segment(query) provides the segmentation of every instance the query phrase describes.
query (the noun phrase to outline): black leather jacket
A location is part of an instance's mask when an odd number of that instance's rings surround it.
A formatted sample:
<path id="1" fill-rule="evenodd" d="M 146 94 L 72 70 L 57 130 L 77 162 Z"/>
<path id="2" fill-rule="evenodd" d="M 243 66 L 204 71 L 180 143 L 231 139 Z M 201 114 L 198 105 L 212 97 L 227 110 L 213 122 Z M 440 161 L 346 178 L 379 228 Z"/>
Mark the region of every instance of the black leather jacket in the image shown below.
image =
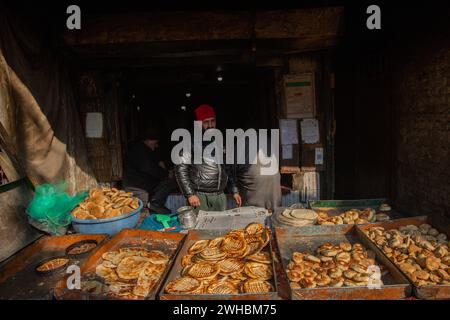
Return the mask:
<path id="1" fill-rule="evenodd" d="M 233 174 L 231 174 L 232 166 L 203 160 L 201 164 L 194 164 L 192 160 L 192 164 L 183 163 L 175 166 L 175 176 L 179 186 L 184 196 L 188 197 L 194 195 L 198 192 L 205 193 L 219 193 L 224 192 L 227 186 L 230 192 L 237 193 L 238 191 Z"/>

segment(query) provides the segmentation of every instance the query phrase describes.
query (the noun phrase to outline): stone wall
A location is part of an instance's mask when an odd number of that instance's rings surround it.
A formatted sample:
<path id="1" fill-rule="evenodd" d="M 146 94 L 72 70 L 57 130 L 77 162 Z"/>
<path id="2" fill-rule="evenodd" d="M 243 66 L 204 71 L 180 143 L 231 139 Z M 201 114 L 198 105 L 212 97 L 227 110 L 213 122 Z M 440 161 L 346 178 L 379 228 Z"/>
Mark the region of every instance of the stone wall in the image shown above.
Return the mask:
<path id="1" fill-rule="evenodd" d="M 396 206 L 401 210 L 411 214 L 429 214 L 439 217 L 450 218 L 450 163 L 449 154 L 450 136 L 449 132 L 450 110 L 450 42 L 448 36 L 440 32 L 429 32 L 418 35 L 404 43 L 396 54 L 397 65 L 393 90 L 396 109 L 397 128 L 396 169 Z"/>

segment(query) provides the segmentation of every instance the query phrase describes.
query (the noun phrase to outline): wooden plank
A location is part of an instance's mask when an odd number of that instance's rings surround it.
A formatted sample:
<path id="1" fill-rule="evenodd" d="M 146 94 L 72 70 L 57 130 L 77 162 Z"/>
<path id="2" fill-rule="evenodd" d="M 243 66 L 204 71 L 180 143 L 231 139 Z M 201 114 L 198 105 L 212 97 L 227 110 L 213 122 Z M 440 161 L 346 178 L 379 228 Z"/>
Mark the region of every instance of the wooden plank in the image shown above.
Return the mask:
<path id="1" fill-rule="evenodd" d="M 341 33 L 344 9 L 340 7 L 325 7 L 321 8 L 291 10 L 259 11 L 255 13 L 249 11 L 184 11 L 162 12 L 148 12 L 128 14 L 115 13 L 101 16 L 86 16 L 83 21 L 83 28 L 79 31 L 67 30 L 64 35 L 65 43 L 69 45 L 111 44 L 167 41 L 208 40 L 257 39 L 289 39 L 315 36 L 320 37 L 337 36 Z"/>
<path id="2" fill-rule="evenodd" d="M 313 35 L 320 36 L 339 35 L 342 29 L 344 9 L 343 7 L 325 7 L 323 8 L 316 8 L 296 10 L 286 10 L 266 11 L 258 12 L 256 16 L 255 30 L 256 38 L 296 38 L 309 37 Z"/>
<path id="3" fill-rule="evenodd" d="M 64 38 L 66 43 L 70 45 L 77 44 L 131 43 L 136 42 L 191 40 L 234 39 L 247 39 L 251 37 L 251 15 L 250 11 L 222 12 L 209 12 L 176 11 L 172 12 L 158 12 L 125 14 L 117 13 L 93 17 L 86 17 L 83 22 L 83 28 L 76 32 L 66 31 Z"/>

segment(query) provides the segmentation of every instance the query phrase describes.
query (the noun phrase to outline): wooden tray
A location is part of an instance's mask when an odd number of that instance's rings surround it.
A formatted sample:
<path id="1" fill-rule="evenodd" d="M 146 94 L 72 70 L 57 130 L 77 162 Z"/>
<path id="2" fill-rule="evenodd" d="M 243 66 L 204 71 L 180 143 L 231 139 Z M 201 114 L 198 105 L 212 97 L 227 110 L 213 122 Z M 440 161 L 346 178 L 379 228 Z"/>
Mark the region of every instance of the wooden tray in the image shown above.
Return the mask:
<path id="1" fill-rule="evenodd" d="M 271 281 L 275 291 L 263 294 L 243 294 L 225 295 L 203 294 L 195 295 L 197 294 L 169 294 L 164 292 L 164 289 L 170 281 L 180 277 L 180 273 L 182 269 L 181 261 L 184 256 L 188 254 L 188 250 L 195 241 L 206 239 L 212 239 L 223 235 L 229 232 L 231 230 L 191 230 L 188 234 L 184 243 L 178 255 L 175 260 L 174 265 L 161 289 L 159 296 L 160 300 L 276 300 L 280 299 L 278 292 L 277 273 L 276 275 L 273 259 L 272 260 L 272 269 L 274 277 Z M 271 240 L 268 245 L 270 252 L 272 252 Z"/>
<path id="2" fill-rule="evenodd" d="M 381 226 L 387 230 L 393 229 L 397 229 L 402 226 L 410 225 L 414 225 L 418 226 L 425 223 L 429 224 L 436 229 L 442 233 L 446 234 L 449 239 L 450 231 L 450 226 L 442 227 L 438 226 L 433 223 L 432 219 L 426 216 L 421 216 L 419 217 L 415 217 L 399 219 L 391 221 L 382 222 L 376 223 L 369 225 L 361 225 L 357 227 L 360 231 L 362 235 L 369 241 L 373 243 L 377 250 L 387 258 L 385 259 L 389 259 L 380 248 L 379 248 L 366 236 L 364 232 L 373 227 Z M 430 300 L 439 299 L 450 299 L 450 285 L 433 285 L 419 286 L 415 285 L 411 279 L 406 274 L 399 270 L 413 285 L 414 294 L 417 298 Z"/>
<path id="3" fill-rule="evenodd" d="M 365 247 L 374 251 L 376 255 L 376 259 L 378 263 L 384 265 L 390 273 L 382 278 L 384 285 L 379 289 L 370 289 L 367 287 L 341 287 L 337 288 L 329 287 L 319 287 L 308 289 L 293 289 L 289 286 L 291 299 L 296 300 L 351 300 L 402 299 L 411 296 L 411 285 L 401 272 L 396 268 L 394 264 L 378 251 L 373 243 L 362 237 L 356 228 L 352 225 L 347 225 L 347 228 L 328 226 L 325 228 L 315 228 L 309 229 L 310 233 L 304 231 L 307 229 L 296 230 L 291 228 L 275 228 L 275 234 L 285 272 L 292 257 L 292 253 L 296 251 L 313 253 L 319 246 L 327 242 L 334 244 L 338 244 L 341 242 L 360 243 Z"/>
<path id="4" fill-rule="evenodd" d="M 0 270 L 0 299 L 52 299 L 52 291 L 58 281 L 66 275 L 63 271 L 47 276 L 42 276 L 36 273 L 34 269 L 38 263 L 44 259 L 56 256 L 65 255 L 66 248 L 79 241 L 90 239 L 97 241 L 98 245 L 95 249 L 82 258 L 71 259 L 70 265 L 82 263 L 101 246 L 101 243 L 109 236 L 105 234 L 96 235 L 94 234 L 72 234 L 74 235 L 56 236 L 47 236 L 43 237 L 26 247 L 10 258 L 3 264 Z"/>
<path id="5" fill-rule="evenodd" d="M 103 261 L 102 254 L 108 251 L 113 251 L 125 246 L 131 246 L 136 245 L 143 246 L 151 250 L 159 250 L 169 255 L 170 259 L 167 267 L 154 289 L 149 294 L 145 299 L 155 299 L 160 287 L 172 265 L 174 259 L 185 237 L 185 234 L 179 233 L 166 233 L 162 232 L 132 229 L 125 229 L 118 233 L 110 240 L 105 243 L 81 265 L 81 275 L 91 273 L 95 274 L 96 266 Z M 102 295 L 95 295 L 78 290 L 69 290 L 66 286 L 66 278 L 59 281 L 54 291 L 54 295 L 56 299 L 65 300 L 93 299 L 108 300 L 113 298 Z"/>

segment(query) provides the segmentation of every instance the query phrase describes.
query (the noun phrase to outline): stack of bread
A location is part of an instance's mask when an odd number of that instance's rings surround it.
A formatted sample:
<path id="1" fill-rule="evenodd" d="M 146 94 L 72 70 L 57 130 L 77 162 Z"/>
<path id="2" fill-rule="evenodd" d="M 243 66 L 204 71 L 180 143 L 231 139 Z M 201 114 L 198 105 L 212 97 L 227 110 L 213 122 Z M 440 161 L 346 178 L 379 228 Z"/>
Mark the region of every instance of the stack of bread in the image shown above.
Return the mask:
<path id="1" fill-rule="evenodd" d="M 304 226 L 317 224 L 318 214 L 314 210 L 304 209 L 294 209 L 288 208 L 276 216 L 276 220 L 280 225 L 293 226 L 299 227 Z"/>
<path id="2" fill-rule="evenodd" d="M 123 247 L 116 250 L 103 253 L 101 263 L 97 265 L 95 271 L 96 277 L 92 278 L 86 275 L 86 279 L 81 282 L 81 289 L 86 292 L 104 295 L 114 298 L 125 299 L 143 299 L 156 290 L 156 287 L 168 265 L 169 261 L 169 256 L 163 252 L 158 250 L 150 250 L 141 246 L 134 246 L 130 247 Z"/>
<path id="3" fill-rule="evenodd" d="M 363 210 L 355 209 L 351 209 L 344 212 L 338 215 L 330 216 L 327 212 L 319 211 L 318 214 L 318 224 L 323 225 L 330 225 L 353 224 L 364 224 L 373 222 L 377 222 L 386 221 L 390 219 L 388 215 L 383 213 L 379 213 L 377 214 L 375 210 L 370 208 L 367 208 Z"/>
<path id="4" fill-rule="evenodd" d="M 365 232 L 368 236 L 417 286 L 430 285 L 450 285 L 450 259 L 449 248 L 450 244 L 446 235 L 433 228 L 428 224 L 422 224 L 418 226 L 414 225 L 401 226 L 397 229 L 392 229 L 386 230 L 382 227 L 375 227 L 371 228 Z"/>
<path id="5" fill-rule="evenodd" d="M 72 211 L 73 216 L 78 219 L 104 219 L 111 218 L 130 213 L 139 207 L 139 202 L 138 198 L 133 197 L 133 193 L 113 188 L 96 188 L 89 191 L 89 196 Z"/>
<path id="6" fill-rule="evenodd" d="M 314 254 L 307 252 L 293 252 L 292 259 L 287 268 L 287 275 L 290 281 L 291 288 L 296 289 L 322 287 L 336 287 L 367 286 L 371 285 L 375 287 L 383 285 L 381 277 L 387 273 L 382 265 L 378 265 L 375 259 L 375 254 L 372 250 L 367 250 L 359 243 L 351 244 L 347 242 L 342 242 L 336 245 L 330 243 L 326 243 L 317 248 Z"/>
<path id="7" fill-rule="evenodd" d="M 234 230 L 223 236 L 209 240 L 198 240 L 189 247 L 188 254 L 183 257 L 181 263 L 183 268 L 179 277 L 169 282 L 165 289 L 166 293 L 173 294 L 218 294 L 223 295 L 243 293 L 265 293 L 273 291 L 273 286 L 270 281 L 273 277 L 271 253 L 264 249 L 270 241 L 270 230 L 259 223 L 251 223 L 244 229 Z"/>

